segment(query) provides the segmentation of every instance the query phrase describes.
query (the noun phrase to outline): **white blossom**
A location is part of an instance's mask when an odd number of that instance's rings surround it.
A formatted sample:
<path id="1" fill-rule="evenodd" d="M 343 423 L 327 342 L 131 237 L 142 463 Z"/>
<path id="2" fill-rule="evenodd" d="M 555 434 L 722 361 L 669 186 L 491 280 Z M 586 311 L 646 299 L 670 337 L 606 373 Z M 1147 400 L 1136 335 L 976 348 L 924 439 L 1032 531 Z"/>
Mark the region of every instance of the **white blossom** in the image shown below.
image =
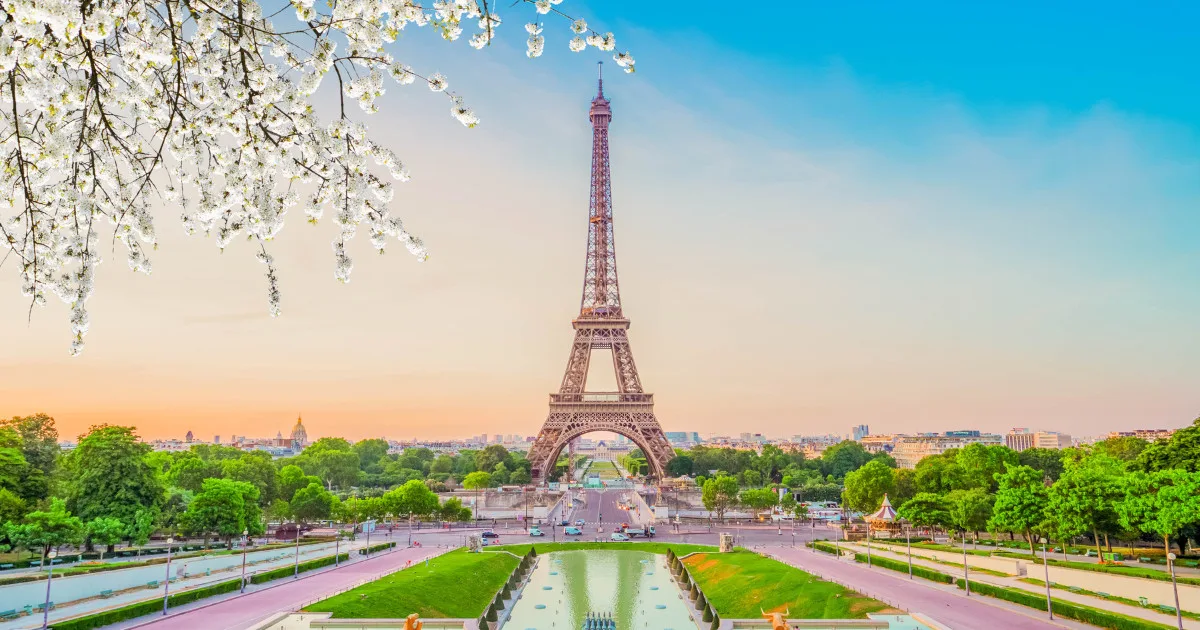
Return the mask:
<path id="1" fill-rule="evenodd" d="M 157 215 L 168 207 L 186 234 L 208 236 L 221 251 L 248 240 L 266 269 L 268 313 L 277 317 L 281 311 L 278 269 L 267 247 L 282 234 L 291 212 L 311 222 L 332 221 L 334 278 L 347 283 L 353 271 L 348 242 L 362 231 L 378 252 L 398 241 L 421 262 L 429 257 L 424 243 L 391 214 L 395 182 L 408 182 L 411 173 L 389 148 L 376 144 L 358 117 L 375 112 L 391 81 L 402 86 L 419 81 L 451 98 L 451 116 L 469 128 L 480 122 L 439 72 L 427 75 L 392 58 L 392 43 L 406 27 L 432 26 L 447 40 L 457 40 L 470 28 L 469 45 L 483 49 L 495 35 L 502 18 L 477 0 L 440 0 L 419 5 L 415 0 L 289 0 L 290 6 L 262 5 L 259 0 L 207 0 L 201 4 L 143 0 L 10 0 L 0 5 L 0 101 L 9 105 L 0 108 L 0 254 L 19 275 L 20 292 L 36 306 L 55 296 L 68 304 L 72 355 L 81 352 L 92 323 L 88 308 L 102 251 L 119 242 L 128 268 L 149 275 L 158 243 Z M 571 24 L 570 50 L 615 50 L 614 35 L 590 32 L 585 21 L 560 12 L 560 0 L 533 0 L 537 15 L 553 14 Z M 309 99 L 329 80 L 340 102 L 331 121 L 317 116 Z M 537 58 L 546 45 L 540 21 L 528 25 L 527 55 Z M 629 73 L 635 64 L 628 52 L 613 57 Z"/>

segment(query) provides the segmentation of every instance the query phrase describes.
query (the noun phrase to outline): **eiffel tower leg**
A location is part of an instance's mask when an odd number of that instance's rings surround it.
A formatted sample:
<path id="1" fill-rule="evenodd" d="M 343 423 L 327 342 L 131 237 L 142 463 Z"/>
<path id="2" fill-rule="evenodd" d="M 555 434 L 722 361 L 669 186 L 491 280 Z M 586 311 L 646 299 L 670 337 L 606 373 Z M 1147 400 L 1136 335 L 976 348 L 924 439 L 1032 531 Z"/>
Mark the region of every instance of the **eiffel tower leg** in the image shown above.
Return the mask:
<path id="1" fill-rule="evenodd" d="M 585 328 L 581 328 L 577 330 L 565 374 L 560 389 L 560 393 L 580 393 L 584 391 L 587 377 L 593 345 L 593 330 Z"/>
<path id="2" fill-rule="evenodd" d="M 626 330 L 622 329 L 615 329 L 610 332 L 610 340 L 618 389 L 621 393 L 641 393 L 643 390 L 633 357 Z"/>

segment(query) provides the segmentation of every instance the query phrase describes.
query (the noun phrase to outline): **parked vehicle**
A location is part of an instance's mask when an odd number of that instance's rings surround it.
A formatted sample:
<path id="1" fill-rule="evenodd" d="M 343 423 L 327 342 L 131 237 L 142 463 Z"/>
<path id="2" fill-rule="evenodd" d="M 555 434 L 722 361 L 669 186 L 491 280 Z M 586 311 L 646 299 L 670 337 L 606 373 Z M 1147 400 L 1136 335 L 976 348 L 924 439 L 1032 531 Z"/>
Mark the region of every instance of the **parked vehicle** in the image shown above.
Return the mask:
<path id="1" fill-rule="evenodd" d="M 626 542 L 630 541 L 630 537 L 624 533 L 615 532 L 611 534 L 610 540 L 616 542 Z"/>
<path id="2" fill-rule="evenodd" d="M 565 535 L 582 535 L 582 530 L 576 527 L 567 527 L 563 530 Z"/>
<path id="3" fill-rule="evenodd" d="M 577 519 L 575 522 L 575 526 L 579 527 L 583 527 L 586 523 L 585 520 L 581 519 Z"/>
<path id="4" fill-rule="evenodd" d="M 561 520 L 558 524 L 559 526 L 564 527 L 570 526 L 571 524 L 569 520 Z"/>
<path id="5" fill-rule="evenodd" d="M 486 539 L 487 538 L 498 538 L 499 536 L 498 534 L 490 530 L 489 530 L 482 533 L 482 537 Z"/>
<path id="6" fill-rule="evenodd" d="M 529 530 L 528 536 L 539 537 L 546 535 L 539 528 L 534 527 Z"/>

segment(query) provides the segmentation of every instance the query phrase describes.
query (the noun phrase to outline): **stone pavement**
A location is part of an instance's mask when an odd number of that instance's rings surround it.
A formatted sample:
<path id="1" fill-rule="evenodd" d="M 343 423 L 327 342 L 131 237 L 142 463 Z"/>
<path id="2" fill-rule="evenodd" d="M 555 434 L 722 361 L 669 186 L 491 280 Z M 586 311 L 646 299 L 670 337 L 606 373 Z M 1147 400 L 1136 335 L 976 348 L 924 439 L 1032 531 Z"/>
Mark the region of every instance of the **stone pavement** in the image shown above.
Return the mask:
<path id="1" fill-rule="evenodd" d="M 835 582 L 893 606 L 914 613 L 919 613 L 952 630 L 971 630 L 987 628 L 1002 628 L 1006 630 L 1044 630 L 1054 628 L 1092 628 L 1086 625 L 1068 620 L 1057 619 L 1050 621 L 1044 613 L 992 598 L 965 596 L 956 588 L 921 580 L 909 580 L 905 575 L 882 569 L 871 570 L 860 564 L 843 561 L 829 555 L 799 548 L 769 548 L 769 556 L 829 581 Z"/>
<path id="2" fill-rule="evenodd" d="M 1159 623 L 1174 625 L 1176 621 L 1175 613 L 1164 613 L 1159 610 L 1134 606 L 1089 595 L 1073 593 L 1067 590 L 1052 589 L 1052 597 L 1057 600 L 1061 600 Z M 972 571 L 970 578 L 972 583 L 979 582 L 1027 591 L 1043 597 L 1045 593 L 1044 584 L 1038 585 L 1020 581 L 1017 577 L 1003 577 Z M 913 566 L 919 566 L 962 577 L 962 564 L 955 567 L 942 564 L 920 557 L 917 552 L 926 550 L 914 549 L 913 558 Z M 906 552 L 885 550 L 872 544 L 872 554 L 903 562 L 907 561 Z M 1043 580 L 1042 566 L 1030 565 L 1028 569 L 1028 577 Z M 1200 630 L 1200 622 L 1184 618 L 1184 629 L 1193 630 Z M 851 548 L 860 553 L 866 553 L 866 545 L 841 543 L 845 547 Z M 1114 578 L 1100 573 L 1075 571 L 1097 579 Z M 1096 592 L 1105 592 L 1103 587 Z M 880 570 L 896 573 L 889 569 Z M 1050 581 L 1055 582 L 1053 574 Z M 1120 578 L 1125 580 L 1138 578 Z"/>
<path id="3" fill-rule="evenodd" d="M 227 598 L 174 612 L 164 617 L 148 618 L 144 622 L 125 626 L 129 628 L 148 628 L 154 630 L 245 630 L 287 611 L 293 611 L 405 567 L 410 561 L 414 566 L 427 558 L 444 553 L 446 549 L 418 547 L 401 549 L 344 565 L 339 568 L 316 572 L 310 575 L 302 574 L 299 579 L 281 579 L 276 584 L 251 593 Z"/>

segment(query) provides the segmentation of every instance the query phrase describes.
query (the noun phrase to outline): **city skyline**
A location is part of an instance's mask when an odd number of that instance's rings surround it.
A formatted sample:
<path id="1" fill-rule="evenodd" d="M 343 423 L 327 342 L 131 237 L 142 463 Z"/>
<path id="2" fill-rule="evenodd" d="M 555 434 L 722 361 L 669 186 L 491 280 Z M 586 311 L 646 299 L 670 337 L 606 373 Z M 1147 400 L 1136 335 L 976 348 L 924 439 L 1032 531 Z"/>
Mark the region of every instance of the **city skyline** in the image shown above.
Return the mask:
<path id="1" fill-rule="evenodd" d="M 1196 114 L 1178 107 L 1190 88 L 1168 80 L 1179 68 L 1177 19 L 1152 37 L 1134 28 L 1130 40 L 1145 45 L 1116 71 L 1083 85 L 1060 80 L 1072 63 L 1096 76 L 1116 63 L 1093 44 L 1091 62 L 1063 56 L 1045 68 L 1033 62 L 1062 14 L 1024 32 L 1035 48 L 1000 62 L 985 52 L 992 39 L 964 43 L 958 60 L 900 66 L 881 62 L 880 52 L 921 20 L 912 15 L 872 47 L 847 14 L 824 8 L 806 28 L 833 32 L 781 53 L 698 20 L 671 26 L 652 13 L 616 19 L 619 9 L 591 7 L 638 57 L 638 73 L 605 82 L 617 112 L 613 124 L 614 213 L 623 285 L 641 365 L 665 431 L 716 432 L 732 418 L 760 432 L 790 436 L 868 424 L 879 433 L 1034 427 L 1080 435 L 1146 427 L 1181 428 L 1200 415 L 1192 358 L 1200 349 L 1192 314 L 1200 308 Z M 278 244 L 284 316 L 267 318 L 261 266 L 237 243 L 219 256 L 211 240 L 183 237 L 169 210 L 161 213 L 154 276 L 134 276 L 111 250 L 100 268 L 87 353 L 68 359 L 66 309 L 56 303 L 29 316 L 14 273 L 0 273 L 0 324 L 6 332 L 0 366 L 0 415 L 51 414 L 69 437 L 97 423 L 133 424 L 148 439 L 184 433 L 274 435 L 299 410 L 321 435 L 446 437 L 487 432 L 534 434 L 545 416 L 546 394 L 560 381 L 567 322 L 577 308 L 587 205 L 588 133 L 595 58 L 562 54 L 527 63 L 519 42 L 500 41 L 485 54 L 436 43 L 425 33 L 409 49 L 414 63 L 443 70 L 483 118 L 479 129 L 463 130 L 428 93 L 390 88 L 369 124 L 410 165 L 415 179 L 397 189 L 396 213 L 428 242 L 433 257 L 423 266 L 400 253 L 379 257 L 357 242 L 354 280 L 344 287 L 333 281 L 328 226 L 311 229 L 293 214 Z M 1100 10 L 1080 26 L 1079 38 L 1103 32 L 1118 17 Z M 387 125 L 389 117 L 430 120 L 429 125 Z M 977 57 L 991 60 L 973 74 L 964 66 Z M 1163 21 L 1144 13 L 1127 28 Z M 1013 88 L 1022 70 L 1030 85 Z"/>

